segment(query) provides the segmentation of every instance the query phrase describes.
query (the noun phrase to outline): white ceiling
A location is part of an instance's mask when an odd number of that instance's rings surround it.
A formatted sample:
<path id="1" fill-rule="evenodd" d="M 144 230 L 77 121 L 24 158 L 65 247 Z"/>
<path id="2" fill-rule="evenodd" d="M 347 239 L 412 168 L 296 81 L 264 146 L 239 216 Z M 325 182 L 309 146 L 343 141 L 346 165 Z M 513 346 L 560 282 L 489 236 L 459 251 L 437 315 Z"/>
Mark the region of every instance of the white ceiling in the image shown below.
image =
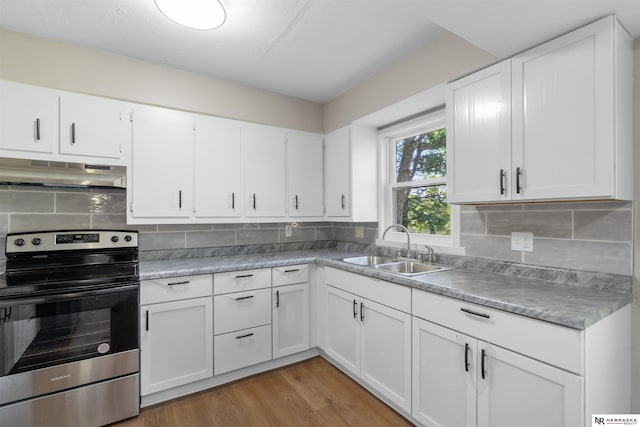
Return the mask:
<path id="1" fill-rule="evenodd" d="M 211 31 L 189 30 L 170 21 L 156 9 L 153 0 L 0 0 L 0 27 L 76 44 L 89 46 L 124 55 L 222 78 L 284 94 L 323 103 L 343 93 L 396 61 L 437 38 L 446 30 L 458 35 L 500 58 L 504 57 L 608 14 L 615 13 L 634 38 L 640 36 L 640 0 L 224 0 L 228 10 L 227 20 L 221 28 Z"/>

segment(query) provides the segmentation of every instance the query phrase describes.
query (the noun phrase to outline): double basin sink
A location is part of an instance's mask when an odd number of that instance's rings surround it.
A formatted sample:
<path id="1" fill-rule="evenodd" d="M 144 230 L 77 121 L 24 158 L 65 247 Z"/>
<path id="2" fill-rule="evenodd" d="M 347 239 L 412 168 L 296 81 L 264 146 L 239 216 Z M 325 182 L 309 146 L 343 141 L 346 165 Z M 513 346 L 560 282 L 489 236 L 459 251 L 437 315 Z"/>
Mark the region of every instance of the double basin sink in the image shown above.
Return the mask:
<path id="1" fill-rule="evenodd" d="M 454 267 L 449 267 L 425 263 L 417 261 L 401 261 L 394 258 L 382 256 L 360 256 L 345 258 L 342 261 L 353 264 L 372 267 L 392 273 L 404 276 L 415 276 L 440 271 L 452 269 Z"/>

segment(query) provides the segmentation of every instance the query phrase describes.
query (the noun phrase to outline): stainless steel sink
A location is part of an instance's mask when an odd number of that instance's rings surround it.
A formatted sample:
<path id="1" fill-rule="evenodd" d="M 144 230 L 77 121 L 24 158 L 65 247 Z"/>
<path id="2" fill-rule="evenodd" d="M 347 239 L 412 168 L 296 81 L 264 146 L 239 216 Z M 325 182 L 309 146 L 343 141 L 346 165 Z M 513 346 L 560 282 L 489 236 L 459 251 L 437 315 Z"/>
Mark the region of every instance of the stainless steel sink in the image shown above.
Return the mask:
<path id="1" fill-rule="evenodd" d="M 449 270 L 453 267 L 442 266 L 417 262 L 403 261 L 398 262 L 384 263 L 376 265 L 373 267 L 389 272 L 406 276 L 414 276 L 432 272 Z"/>
<path id="2" fill-rule="evenodd" d="M 360 256 L 354 257 L 344 258 L 342 261 L 353 264 L 361 265 L 366 266 L 374 266 L 387 263 L 392 263 L 398 261 L 395 259 L 390 257 L 380 256 Z"/>

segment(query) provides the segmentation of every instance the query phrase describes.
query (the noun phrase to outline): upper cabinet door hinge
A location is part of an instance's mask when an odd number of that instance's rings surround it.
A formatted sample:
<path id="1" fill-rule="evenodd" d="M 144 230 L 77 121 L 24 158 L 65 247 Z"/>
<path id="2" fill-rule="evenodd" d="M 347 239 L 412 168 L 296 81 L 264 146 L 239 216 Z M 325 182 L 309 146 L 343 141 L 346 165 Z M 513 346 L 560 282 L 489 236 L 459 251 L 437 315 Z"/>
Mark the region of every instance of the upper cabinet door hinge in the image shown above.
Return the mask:
<path id="1" fill-rule="evenodd" d="M 130 212 L 133 213 L 134 211 L 134 207 L 133 203 L 134 202 L 130 203 Z"/>
<path id="2" fill-rule="evenodd" d="M 130 122 L 133 122 L 133 112 L 134 111 L 130 112 Z"/>

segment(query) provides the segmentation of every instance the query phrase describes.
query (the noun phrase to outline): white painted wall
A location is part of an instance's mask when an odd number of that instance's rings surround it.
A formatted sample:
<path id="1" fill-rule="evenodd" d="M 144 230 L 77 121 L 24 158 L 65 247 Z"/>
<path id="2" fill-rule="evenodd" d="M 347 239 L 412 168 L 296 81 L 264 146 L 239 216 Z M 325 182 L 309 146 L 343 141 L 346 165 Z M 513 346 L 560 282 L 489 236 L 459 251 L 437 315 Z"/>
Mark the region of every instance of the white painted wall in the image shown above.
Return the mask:
<path id="1" fill-rule="evenodd" d="M 438 39 L 406 57 L 352 89 L 326 103 L 324 107 L 324 132 L 330 132 L 412 96 L 440 85 L 496 61 L 495 57 L 464 40 L 450 33 L 446 33 Z"/>
<path id="2" fill-rule="evenodd" d="M 95 49 L 73 45 L 3 29 L 0 29 L 0 79 L 8 80 L 65 90 L 208 114 L 312 132 L 323 132 L 323 105 L 195 73 L 130 58 Z"/>

